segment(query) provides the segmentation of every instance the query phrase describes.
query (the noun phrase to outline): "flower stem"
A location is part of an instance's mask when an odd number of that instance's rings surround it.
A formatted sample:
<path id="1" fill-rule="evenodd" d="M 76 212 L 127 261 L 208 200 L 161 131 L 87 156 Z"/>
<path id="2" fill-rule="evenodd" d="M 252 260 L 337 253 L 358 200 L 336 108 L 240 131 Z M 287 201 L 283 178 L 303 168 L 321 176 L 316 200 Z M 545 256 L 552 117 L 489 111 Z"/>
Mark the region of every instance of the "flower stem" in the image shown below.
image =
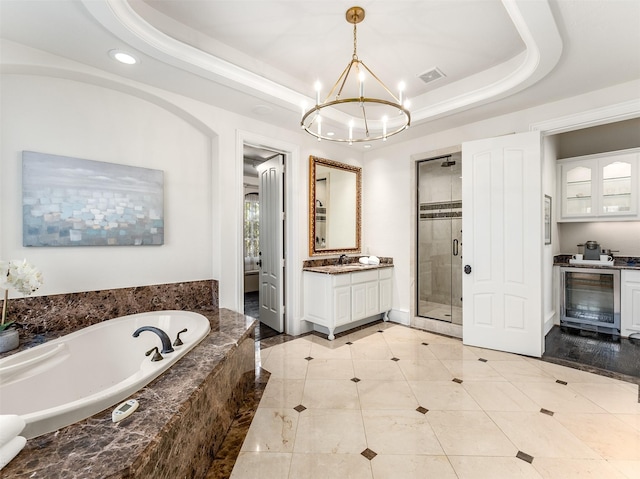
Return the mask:
<path id="1" fill-rule="evenodd" d="M 1 325 L 4 325 L 6 317 L 6 311 L 8 299 L 8 289 L 5 289 L 4 299 L 2 311 Z"/>

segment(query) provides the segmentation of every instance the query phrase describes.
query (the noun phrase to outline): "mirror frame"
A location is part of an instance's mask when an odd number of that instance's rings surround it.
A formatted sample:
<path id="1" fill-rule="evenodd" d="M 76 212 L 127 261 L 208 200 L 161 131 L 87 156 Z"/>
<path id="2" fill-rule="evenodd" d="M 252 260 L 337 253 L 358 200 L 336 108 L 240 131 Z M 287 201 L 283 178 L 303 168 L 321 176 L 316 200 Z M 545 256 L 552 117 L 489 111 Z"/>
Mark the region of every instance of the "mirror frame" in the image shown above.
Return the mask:
<path id="1" fill-rule="evenodd" d="M 360 253 L 361 249 L 361 172 L 362 168 L 327 159 L 316 157 L 312 155 L 309 158 L 309 256 L 314 256 L 353 253 Z M 354 247 L 340 247 L 340 248 L 316 250 L 315 245 L 316 190 L 316 165 L 320 165 L 352 172 L 356 173 L 356 243 Z"/>

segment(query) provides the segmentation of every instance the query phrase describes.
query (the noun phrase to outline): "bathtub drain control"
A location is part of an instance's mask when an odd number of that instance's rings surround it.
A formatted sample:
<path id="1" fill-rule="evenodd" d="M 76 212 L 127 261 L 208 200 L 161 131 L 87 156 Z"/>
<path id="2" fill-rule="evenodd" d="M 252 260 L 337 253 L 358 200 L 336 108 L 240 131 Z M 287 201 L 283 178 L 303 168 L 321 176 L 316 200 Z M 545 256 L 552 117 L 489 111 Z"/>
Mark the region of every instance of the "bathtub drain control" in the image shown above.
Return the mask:
<path id="1" fill-rule="evenodd" d="M 139 405 L 138 401 L 134 399 L 130 399 L 122 403 L 115 408 L 112 413 L 112 420 L 114 423 L 122 420 L 126 418 L 130 415 L 137 409 Z"/>

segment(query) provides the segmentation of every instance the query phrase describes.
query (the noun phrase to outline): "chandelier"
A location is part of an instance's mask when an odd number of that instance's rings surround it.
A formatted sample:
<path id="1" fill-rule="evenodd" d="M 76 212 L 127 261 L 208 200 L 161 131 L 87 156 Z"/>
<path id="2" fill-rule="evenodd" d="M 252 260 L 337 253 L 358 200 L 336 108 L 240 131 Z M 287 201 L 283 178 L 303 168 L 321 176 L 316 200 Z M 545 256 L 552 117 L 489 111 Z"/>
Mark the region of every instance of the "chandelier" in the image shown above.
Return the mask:
<path id="1" fill-rule="evenodd" d="M 329 92 L 324 101 L 320 101 L 321 85 L 317 81 L 315 85 L 316 100 L 315 105 L 302 113 L 301 128 L 319 140 L 349 143 L 366 142 L 376 140 L 386 141 L 387 138 L 401 132 L 410 126 L 411 115 L 407 108 L 407 102 L 403 98 L 404 83 L 398 86 L 399 95 L 396 97 L 390 90 L 357 56 L 357 24 L 363 21 L 365 14 L 364 9 L 358 6 L 347 9 L 346 20 L 353 25 L 353 53 L 352 58 Z M 365 80 L 369 76 L 375 81 L 367 81 L 366 89 L 369 96 L 365 96 Z M 323 116 L 326 121 L 331 121 L 330 126 L 323 129 Z"/>

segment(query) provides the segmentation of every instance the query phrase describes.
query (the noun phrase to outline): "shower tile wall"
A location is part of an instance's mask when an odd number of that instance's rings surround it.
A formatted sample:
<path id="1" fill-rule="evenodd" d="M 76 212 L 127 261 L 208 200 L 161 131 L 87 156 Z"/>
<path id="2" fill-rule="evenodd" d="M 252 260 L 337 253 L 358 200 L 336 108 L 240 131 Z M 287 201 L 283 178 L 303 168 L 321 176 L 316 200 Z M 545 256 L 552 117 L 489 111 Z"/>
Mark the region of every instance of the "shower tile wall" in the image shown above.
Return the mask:
<path id="1" fill-rule="evenodd" d="M 450 213 L 442 213 L 450 210 L 449 206 L 453 206 L 455 211 L 459 211 L 459 205 L 452 204 L 461 202 L 461 163 L 459 153 L 450 159 L 456 162 L 454 166 L 442 167 L 443 159 L 439 159 L 421 163 L 419 167 L 419 202 L 422 208 L 421 213 L 446 216 L 441 219 L 421 219 L 418 224 L 418 297 L 419 301 L 418 310 L 419 315 L 461 324 L 462 289 L 460 256 L 452 257 L 453 238 L 461 239 L 461 218 L 450 218 Z M 452 269 L 452 260 L 456 263 Z M 460 244 L 459 251 L 463 249 Z"/>

